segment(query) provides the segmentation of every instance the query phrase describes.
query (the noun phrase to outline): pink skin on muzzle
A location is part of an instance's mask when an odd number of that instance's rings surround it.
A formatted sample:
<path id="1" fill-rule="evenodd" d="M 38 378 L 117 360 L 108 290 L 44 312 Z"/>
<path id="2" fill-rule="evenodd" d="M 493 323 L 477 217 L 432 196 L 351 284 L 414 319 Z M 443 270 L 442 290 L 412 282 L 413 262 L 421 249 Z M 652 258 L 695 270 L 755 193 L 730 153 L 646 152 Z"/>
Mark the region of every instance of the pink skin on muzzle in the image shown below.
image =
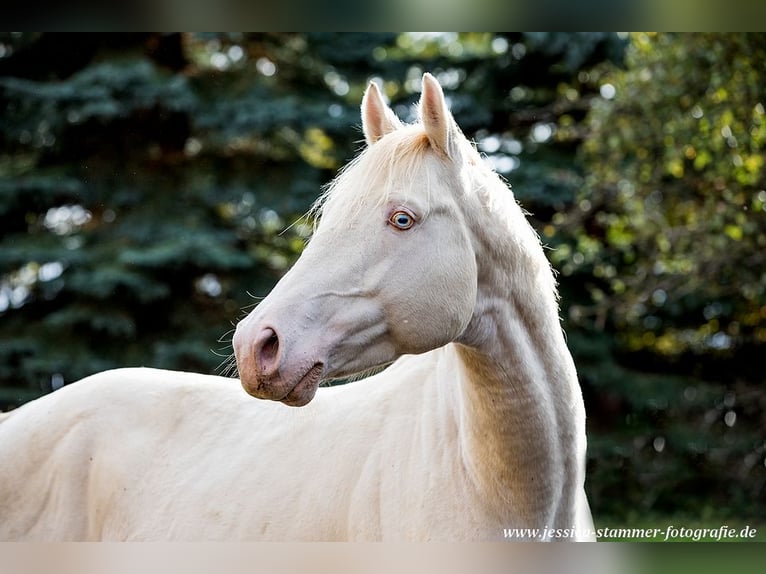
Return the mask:
<path id="1" fill-rule="evenodd" d="M 287 342 L 281 338 L 276 329 L 257 321 L 251 326 L 252 321 L 245 319 L 237 327 L 233 340 L 233 346 L 241 377 L 242 386 L 248 394 L 257 398 L 280 401 L 289 406 L 303 406 L 312 400 L 321 380 L 325 362 L 310 356 L 300 356 L 289 362 L 285 360 Z"/>

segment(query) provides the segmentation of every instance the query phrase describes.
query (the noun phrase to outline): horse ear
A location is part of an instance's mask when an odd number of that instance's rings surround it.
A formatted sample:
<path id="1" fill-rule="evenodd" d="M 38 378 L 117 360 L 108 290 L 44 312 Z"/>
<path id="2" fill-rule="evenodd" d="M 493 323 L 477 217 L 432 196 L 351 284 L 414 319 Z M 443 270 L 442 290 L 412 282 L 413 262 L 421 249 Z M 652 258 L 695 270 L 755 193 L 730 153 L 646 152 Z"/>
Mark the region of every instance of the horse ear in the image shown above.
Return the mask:
<path id="1" fill-rule="evenodd" d="M 419 105 L 420 113 L 420 118 L 430 142 L 434 149 L 454 159 L 457 152 L 456 142 L 459 131 L 452 115 L 448 109 L 442 89 L 435 77 L 426 72 L 423 76 L 422 94 Z"/>
<path id="2" fill-rule="evenodd" d="M 384 101 L 377 85 L 371 81 L 361 102 L 363 131 L 368 145 L 371 145 L 388 133 L 394 131 L 402 124 L 392 111 Z"/>

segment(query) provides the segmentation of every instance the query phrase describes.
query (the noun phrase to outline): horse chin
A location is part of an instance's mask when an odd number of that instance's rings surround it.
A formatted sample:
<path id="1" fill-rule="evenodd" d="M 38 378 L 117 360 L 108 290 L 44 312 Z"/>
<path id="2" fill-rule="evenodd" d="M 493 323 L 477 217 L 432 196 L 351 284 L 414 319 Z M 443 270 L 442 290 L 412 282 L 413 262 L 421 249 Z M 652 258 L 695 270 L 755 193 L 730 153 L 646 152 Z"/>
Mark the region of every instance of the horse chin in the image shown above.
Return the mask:
<path id="1" fill-rule="evenodd" d="M 324 363 L 318 362 L 300 376 L 297 382 L 291 382 L 290 378 L 284 379 L 279 372 L 270 377 L 261 378 L 257 377 L 253 378 L 241 377 L 241 385 L 247 393 L 257 399 L 281 402 L 289 406 L 304 406 L 312 400 L 322 379 L 324 371 Z"/>
<path id="2" fill-rule="evenodd" d="M 314 397 L 321 381 L 324 368 L 323 363 L 316 363 L 283 398 L 279 399 L 283 404 L 290 406 L 299 407 L 304 406 L 310 402 Z"/>

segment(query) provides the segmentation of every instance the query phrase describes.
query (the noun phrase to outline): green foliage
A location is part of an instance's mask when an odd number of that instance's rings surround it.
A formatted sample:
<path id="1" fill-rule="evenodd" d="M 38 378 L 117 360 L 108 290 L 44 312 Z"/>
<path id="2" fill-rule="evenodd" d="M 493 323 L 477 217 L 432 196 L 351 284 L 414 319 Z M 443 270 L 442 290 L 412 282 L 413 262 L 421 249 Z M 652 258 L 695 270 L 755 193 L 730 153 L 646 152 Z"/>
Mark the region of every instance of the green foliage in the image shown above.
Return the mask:
<path id="1" fill-rule="evenodd" d="M 766 42 L 761 35 L 640 35 L 636 35 L 627 56 L 627 69 L 611 71 L 603 80 L 614 87 L 614 99 L 602 99 L 593 107 L 589 121 L 591 135 L 581 150 L 588 169 L 587 202 L 576 216 L 577 226 L 586 225 L 599 246 L 592 253 L 585 253 L 580 264 L 603 280 L 591 287 L 624 335 L 624 343 L 632 350 L 646 349 L 668 355 L 717 352 L 724 354 L 766 342 L 766 273 L 766 195 L 763 165 L 766 148 L 766 121 L 762 86 L 766 80 Z"/>
<path id="2" fill-rule="evenodd" d="M 593 393 L 590 411 L 599 421 L 613 420 L 608 430 L 593 430 L 590 443 L 593 492 L 609 501 L 602 509 L 615 515 L 624 515 L 626 509 L 698 512 L 701 498 L 721 516 L 744 514 L 763 518 L 766 507 L 747 503 L 762 497 L 765 482 L 763 429 L 766 422 L 760 349 L 766 339 L 766 275 L 764 271 L 766 238 L 766 181 L 761 167 L 766 143 L 763 118 L 766 44 L 761 35 L 635 35 L 627 51 L 624 68 L 606 65 L 598 69 L 603 97 L 594 99 L 587 120 L 588 135 L 579 150 L 585 173 L 583 191 L 572 209 L 553 218 L 560 226 L 551 242 L 558 247 L 551 258 L 562 270 L 570 304 L 567 315 L 570 332 L 588 332 L 592 347 L 600 337 L 591 327 L 610 334 L 599 349 L 572 342 L 578 364 Z M 654 371 L 663 375 L 646 375 L 639 370 Z"/>

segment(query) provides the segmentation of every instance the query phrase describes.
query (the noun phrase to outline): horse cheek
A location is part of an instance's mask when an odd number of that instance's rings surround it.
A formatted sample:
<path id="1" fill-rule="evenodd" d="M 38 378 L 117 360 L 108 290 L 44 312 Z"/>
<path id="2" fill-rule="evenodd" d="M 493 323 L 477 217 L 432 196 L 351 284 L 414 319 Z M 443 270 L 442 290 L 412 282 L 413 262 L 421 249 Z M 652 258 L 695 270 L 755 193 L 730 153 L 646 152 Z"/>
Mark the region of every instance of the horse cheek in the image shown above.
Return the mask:
<path id="1" fill-rule="evenodd" d="M 472 317 L 476 299 L 476 281 L 472 269 L 472 261 L 459 268 L 437 265 L 424 273 L 412 276 L 413 280 L 399 287 L 405 291 L 392 298 L 396 303 L 385 306 L 390 331 L 401 354 L 417 354 L 429 351 L 454 341 L 464 332 Z M 427 281 L 417 280 L 427 277 Z"/>

